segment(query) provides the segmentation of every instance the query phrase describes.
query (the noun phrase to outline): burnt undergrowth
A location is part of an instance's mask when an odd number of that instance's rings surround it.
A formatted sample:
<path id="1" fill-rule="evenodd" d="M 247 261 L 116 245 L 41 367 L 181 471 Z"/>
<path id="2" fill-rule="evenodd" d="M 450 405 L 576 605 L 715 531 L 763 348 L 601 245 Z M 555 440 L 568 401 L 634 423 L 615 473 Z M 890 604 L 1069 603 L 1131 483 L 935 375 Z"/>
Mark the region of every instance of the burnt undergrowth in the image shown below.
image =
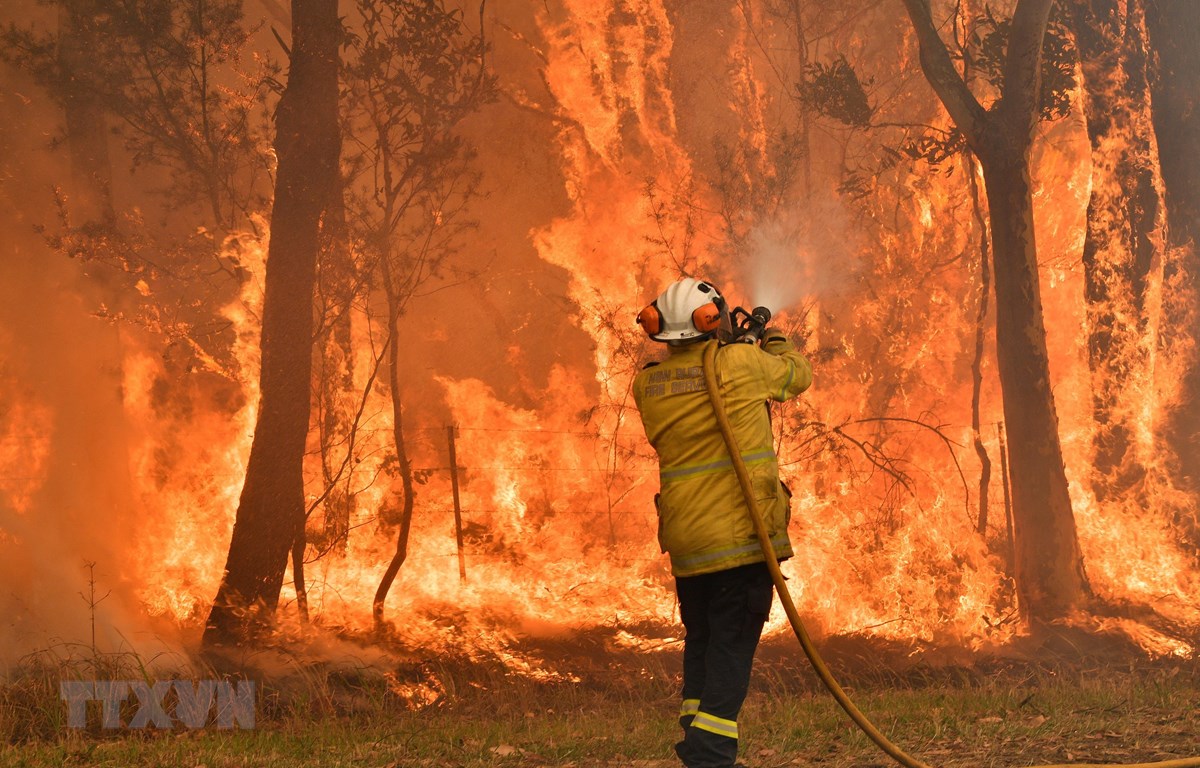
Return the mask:
<path id="1" fill-rule="evenodd" d="M 651 704 L 676 701 L 680 684 L 682 642 L 670 627 L 658 625 L 633 632 L 628 628 L 599 627 L 548 637 L 514 637 L 503 653 L 466 649 L 427 654 L 410 647 L 396 647 L 394 664 L 382 675 L 387 683 L 384 698 L 388 706 L 412 709 L 439 708 L 488 711 L 499 701 L 525 702 L 530 711 L 586 705 L 596 701 Z M 923 648 L 911 643 L 889 642 L 861 636 L 833 636 L 820 643 L 821 654 L 844 689 L 861 692 L 909 691 L 915 694 L 984 689 L 1036 690 L 1045 686 L 1072 686 L 1108 681 L 1117 689 L 1136 680 L 1169 680 L 1200 689 L 1200 660 L 1193 657 L 1151 655 L 1121 634 L 1052 627 L 988 652 Z M 825 689 L 790 632 L 766 637 L 758 652 L 750 693 L 776 697 L 825 695 Z M 364 669 L 352 673 L 331 669 L 322 680 L 335 692 L 355 694 L 378 684 L 379 669 Z M 340 696 L 332 695 L 333 713 Z"/>
<path id="2" fill-rule="evenodd" d="M 682 646 L 675 626 L 655 624 L 644 626 L 606 626 L 533 636 L 514 633 L 484 650 L 466 643 L 458 647 L 425 647 L 394 637 L 312 629 L 251 649 L 229 649 L 201 655 L 143 659 L 131 653 L 107 654 L 79 646 L 53 648 L 24 658 L 0 683 L 0 741 L 15 744 L 79 737 L 102 740 L 146 739 L 187 730 L 183 728 L 136 730 L 102 728 L 95 707 L 85 729 L 69 728 L 58 684 L 65 679 L 237 679 L 257 681 L 256 708 L 258 728 L 297 728 L 321 722 L 384 724 L 398 717 L 457 717 L 485 721 L 498 717 L 535 717 L 546 712 L 586 718 L 610 708 L 669 712 L 678 702 Z M 1119 691 L 1137 686 L 1200 691 L 1200 659 L 1151 655 L 1120 634 L 1049 627 L 990 652 L 948 651 L 860 636 L 822 637 L 819 650 L 841 684 L 856 700 L 905 695 L 916 700 L 1004 691 L 1008 710 L 1023 711 L 1045 690 L 1097 687 Z M 798 699 L 826 702 L 823 687 L 792 635 L 779 633 L 764 638 L 757 657 L 750 696 L 776 702 Z M 128 723 L 137 708 L 132 700 L 123 705 L 123 721 Z"/>
<path id="3" fill-rule="evenodd" d="M 479 645 L 464 636 L 460 645 L 424 646 L 395 635 L 339 633 L 335 649 L 325 642 L 288 640 L 270 649 L 221 658 L 205 657 L 222 674 L 247 674 L 282 686 L 306 686 L 315 675 L 335 686 L 357 687 L 367 680 L 384 679 L 397 703 L 416 708 L 470 703 L 506 691 L 524 697 L 581 689 L 618 699 L 640 700 L 675 696 L 681 674 L 682 637 L 678 627 L 663 622 L 645 622 L 635 625 L 598 626 L 533 636 L 506 629 L 502 641 Z M 817 641 L 820 653 L 843 687 L 880 689 L 968 688 L 1030 680 L 1083 680 L 1102 674 L 1190 675 L 1200 681 L 1200 657 L 1149 653 L 1121 631 L 1065 626 L 1042 626 L 1022 637 L 981 650 L 892 640 L 857 634 L 828 636 Z M 790 630 L 765 636 L 756 657 L 755 684 L 780 687 L 799 692 L 822 691 L 823 686 Z M 1188 638 L 1194 647 L 1200 646 L 1200 635 Z"/>

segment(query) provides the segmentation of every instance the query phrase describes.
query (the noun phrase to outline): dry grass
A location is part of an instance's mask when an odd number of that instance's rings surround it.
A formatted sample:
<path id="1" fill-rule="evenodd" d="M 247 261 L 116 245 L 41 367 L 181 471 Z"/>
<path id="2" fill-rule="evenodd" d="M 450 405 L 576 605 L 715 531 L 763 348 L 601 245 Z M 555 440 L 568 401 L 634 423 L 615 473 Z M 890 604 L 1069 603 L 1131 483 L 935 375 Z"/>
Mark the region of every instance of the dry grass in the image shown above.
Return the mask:
<path id="1" fill-rule="evenodd" d="M 577 668 L 580 682 L 540 682 L 515 675 L 496 663 L 446 659 L 399 665 L 388 673 L 311 665 L 301 674 L 260 686 L 256 730 L 101 730 L 96 722 L 83 730 L 66 728 L 66 707 L 58 697 L 58 679 L 92 672 L 45 658 L 0 687 L 0 766 L 49 766 L 322 767 L 487 766 L 586 768 L 675 766 L 670 747 L 676 736 L 676 648 L 656 654 L 618 653 L 570 658 L 566 647 L 558 668 Z M 981 660 L 970 666 L 914 666 L 902 671 L 846 656 L 835 661 L 857 704 L 900 745 L 933 766 L 995 767 L 1067 762 L 1135 762 L 1182 757 L 1199 753 L 1200 667 L 1194 662 L 1078 660 L 1045 663 Z M 848 722 L 831 698 L 818 689 L 803 660 L 783 645 L 764 649 L 743 717 L 743 760 L 753 768 L 811 765 L 841 767 L 888 764 L 888 759 Z M 128 680 L 147 672 L 139 660 L 107 659 L 105 673 Z M 417 709 L 402 692 L 416 682 L 441 696 L 435 703 Z"/>

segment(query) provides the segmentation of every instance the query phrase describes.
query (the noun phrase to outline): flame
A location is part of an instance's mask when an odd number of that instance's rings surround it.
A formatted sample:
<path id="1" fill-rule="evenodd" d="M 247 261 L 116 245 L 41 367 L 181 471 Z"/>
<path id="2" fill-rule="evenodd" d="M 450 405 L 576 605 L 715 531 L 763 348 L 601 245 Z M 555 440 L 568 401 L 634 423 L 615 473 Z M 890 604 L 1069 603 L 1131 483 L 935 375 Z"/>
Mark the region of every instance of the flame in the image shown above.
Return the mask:
<path id="1" fill-rule="evenodd" d="M 31 391 L 21 391 L 17 382 L 5 380 L 4 370 L 0 370 L 0 390 L 9 394 L 0 406 L 0 499 L 5 506 L 22 515 L 28 514 L 32 508 L 34 495 L 44 481 L 51 445 L 46 436 L 52 432 L 54 415 L 51 408 L 37 399 Z M 0 350 L 5 346 L 5 339 L 0 335 Z"/>
<path id="2" fill-rule="evenodd" d="M 157 512 L 146 520 L 140 556 L 139 595 L 150 614 L 193 623 L 205 617 L 223 573 L 229 537 L 242 486 L 257 411 L 259 360 L 258 341 L 268 240 L 247 234 L 228 238 L 226 248 L 253 276 L 242 284 L 240 296 L 220 311 L 233 328 L 233 358 L 239 363 L 233 382 L 210 370 L 182 382 L 171 382 L 161 356 L 146 348 L 127 354 L 124 364 L 125 408 L 132 422 L 143 426 L 138 444 L 131 450 L 131 463 L 144 506 Z"/>
<path id="3" fill-rule="evenodd" d="M 797 555 L 784 566 L 796 601 L 819 635 L 853 634 L 925 647 L 995 648 L 1018 637 L 999 469 L 1001 402 L 989 331 L 981 401 L 983 442 L 994 463 L 986 531 L 977 533 L 979 467 L 972 451 L 970 382 L 979 257 L 962 171 L 928 176 L 897 170 L 897 185 L 852 205 L 833 194 L 807 205 L 786 198 L 775 213 L 723 210 L 721 192 L 705 182 L 716 132 L 745 151 L 744 184 L 760 183 L 771 169 L 772 121 L 785 104 L 760 41 L 761 10 L 704 21 L 659 0 L 561 1 L 524 12 L 546 90 L 553 127 L 553 169 L 543 181 L 562 192 L 553 209 L 539 210 L 519 245 L 564 274 L 568 320 L 590 343 L 556 356 L 541 379 L 530 373 L 530 346 L 546 343 L 535 331 L 501 342 L 502 372 L 433 358 L 413 362 L 404 426 L 418 487 L 407 558 L 384 606 L 393 638 L 410 647 L 497 659 L 515 673 L 542 679 L 577 680 L 530 648 L 529 641 L 598 631 L 616 648 L 660 648 L 677 626 L 671 576 L 656 541 L 657 467 L 630 397 L 631 381 L 656 350 L 632 323 L 633 314 L 666 281 L 683 272 L 714 278 L 734 300 L 774 290 L 817 365 L 814 390 L 774 411 L 782 473 L 794 495 L 791 533 Z M 230 325 L 230 370 L 177 371 L 156 341 L 124 329 L 119 366 L 133 496 L 145 513 L 119 548 L 121 570 L 147 614 L 194 633 L 220 581 L 258 405 L 258 335 L 267 247 L 266 236 L 239 234 L 223 246 L 249 272 L 238 299 L 220 311 Z M 1091 487 L 1093 422 L 1080 251 L 1092 181 L 1086 136 L 1076 121 L 1047 128 L 1035 160 L 1036 229 L 1053 380 L 1067 469 L 1088 578 L 1100 598 L 1147 605 L 1183 627 L 1200 625 L 1200 580 L 1170 516 L 1194 503 L 1170 485 L 1158 436 L 1192 349 L 1154 344 L 1163 303 L 1177 286 L 1152 282 L 1142 370 L 1126 383 L 1137 458 L 1149 468 L 1148 503 L 1100 499 Z M 372 598 L 396 546 L 399 481 L 395 467 L 390 393 L 371 376 L 378 352 L 378 323 L 364 300 L 351 309 L 355 402 L 366 393 L 349 466 L 354 502 L 345 552 L 308 551 L 307 597 L 315 624 L 364 636 L 373 629 Z M 35 508 L 60 422 L 56 407 L 0 366 L 0 505 L 25 518 L 48 511 Z M 1150 654 L 1188 656 L 1192 646 L 1134 619 L 1076 618 L 1073 623 L 1127 636 Z M 315 439 L 305 468 L 314 539 L 321 528 L 323 479 Z M 447 695 L 435 680 L 392 680 L 392 692 L 419 707 Z M 455 333 L 440 317 L 421 330 L 448 347 Z M 282 594 L 286 629 L 299 629 L 291 585 Z M 451 478 L 457 476 L 463 545 L 458 546 Z M 731 254 L 732 229 L 746 235 L 748 255 Z M 455 429 L 456 468 L 449 467 L 447 426 Z M 132 290 L 152 297 L 152 285 L 141 279 Z M 768 631 L 787 631 L 777 610 Z"/>

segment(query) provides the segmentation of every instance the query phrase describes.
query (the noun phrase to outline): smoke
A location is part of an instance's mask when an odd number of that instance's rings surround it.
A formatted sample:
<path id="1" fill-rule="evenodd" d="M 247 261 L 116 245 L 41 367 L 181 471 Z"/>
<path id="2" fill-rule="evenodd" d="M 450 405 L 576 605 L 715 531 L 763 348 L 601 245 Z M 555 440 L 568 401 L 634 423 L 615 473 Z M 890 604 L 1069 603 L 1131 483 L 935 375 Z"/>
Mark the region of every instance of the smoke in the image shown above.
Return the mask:
<path id="1" fill-rule="evenodd" d="M 162 647 L 135 593 L 137 576 L 143 569 L 136 554 L 142 513 L 132 489 L 122 387 L 122 341 L 116 327 L 93 316 L 92 308 L 106 301 L 102 289 L 84 275 L 85 266 L 52 252 L 34 228 L 53 216 L 51 188 L 43 179 L 65 177 L 63 158 L 44 151 L 51 110 L 47 104 L 22 98 L 15 88 L 0 88 L 0 107 L 8 116 L 0 130 L 0 230 L 4 235 L 0 250 L 0 478 L 0 665 L 14 662 L 30 652 L 49 650 L 71 654 L 84 650 L 154 652 Z"/>
<path id="2" fill-rule="evenodd" d="M 845 213 L 836 201 L 812 205 L 792 220 L 776 219 L 758 225 L 750 234 L 750 256 L 742 265 L 741 283 L 745 286 L 752 306 L 766 306 L 775 314 L 841 298 L 852 285 L 858 264 L 855 236 L 844 224 Z"/>
<path id="3" fill-rule="evenodd" d="M 0 374 L 0 397 L 7 403 L 0 419 L 0 471 L 24 479 L 0 496 L 0 613 L 4 618 L 0 659 L 11 659 L 58 644 L 91 646 L 93 642 L 101 650 L 129 650 L 144 624 L 130 577 L 141 569 L 132 559 L 141 514 L 131 489 L 120 377 L 120 342 L 115 328 L 89 315 L 79 295 L 72 264 L 63 264 L 32 238 L 10 238 L 0 269 L 0 354 L 5 363 Z"/>

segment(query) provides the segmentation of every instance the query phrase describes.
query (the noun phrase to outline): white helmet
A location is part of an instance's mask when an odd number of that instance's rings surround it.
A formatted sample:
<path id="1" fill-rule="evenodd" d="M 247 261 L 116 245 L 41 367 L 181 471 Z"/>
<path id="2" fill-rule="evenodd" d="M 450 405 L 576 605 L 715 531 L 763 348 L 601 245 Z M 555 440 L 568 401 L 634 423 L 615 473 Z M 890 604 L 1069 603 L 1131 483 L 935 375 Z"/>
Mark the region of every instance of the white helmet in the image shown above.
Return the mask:
<path id="1" fill-rule="evenodd" d="M 719 329 L 725 302 L 716 288 L 709 283 L 692 278 L 684 278 L 672 284 L 652 303 L 639 313 L 637 321 L 653 340 L 665 342 L 681 341 L 708 337 Z"/>

